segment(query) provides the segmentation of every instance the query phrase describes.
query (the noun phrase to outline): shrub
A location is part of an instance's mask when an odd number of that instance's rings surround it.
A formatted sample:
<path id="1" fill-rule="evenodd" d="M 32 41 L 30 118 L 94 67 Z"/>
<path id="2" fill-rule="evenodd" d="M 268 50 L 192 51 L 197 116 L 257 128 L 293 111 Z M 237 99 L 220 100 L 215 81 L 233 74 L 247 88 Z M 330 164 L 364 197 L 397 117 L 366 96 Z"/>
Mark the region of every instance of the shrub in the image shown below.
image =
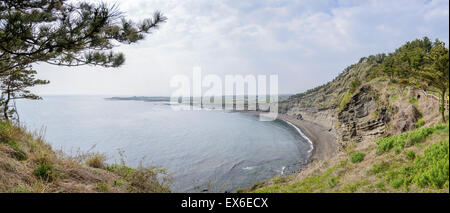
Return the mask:
<path id="1" fill-rule="evenodd" d="M 41 165 L 34 170 L 33 174 L 37 177 L 49 182 L 50 182 L 56 179 L 57 175 L 56 176 L 56 172 L 52 164 L 44 163 L 42 163 Z"/>
<path id="2" fill-rule="evenodd" d="M 20 161 L 25 160 L 29 157 L 28 156 L 26 152 L 22 150 L 16 142 L 12 141 L 11 141 L 7 144 L 13 149 L 8 154 L 12 157 Z"/>
<path id="3" fill-rule="evenodd" d="M 348 102 L 350 101 L 351 95 L 350 91 L 347 91 L 342 99 L 340 104 L 340 108 L 343 109 Z"/>
<path id="4" fill-rule="evenodd" d="M 381 190 L 384 190 L 385 188 L 385 186 L 383 182 L 380 182 L 375 185 L 375 186 Z"/>
<path id="5" fill-rule="evenodd" d="M 432 145 L 425 150 L 423 156 L 418 157 L 414 162 L 414 167 L 416 171 L 413 180 L 414 183 L 421 187 L 428 186 L 436 188 L 448 187 L 449 181 L 449 141 L 440 141 Z"/>
<path id="6" fill-rule="evenodd" d="M 146 167 L 140 166 L 137 168 L 133 168 L 122 165 L 117 164 L 113 164 L 106 167 L 107 170 L 117 174 L 131 184 L 128 189 L 130 192 L 145 193 L 165 193 L 170 191 L 171 178 L 167 174 L 166 170 L 156 167 Z"/>
<path id="7" fill-rule="evenodd" d="M 106 183 L 102 182 L 98 182 L 96 185 L 97 190 L 101 192 L 109 192 L 109 187 Z"/>
<path id="8" fill-rule="evenodd" d="M 414 161 L 407 164 L 397 169 L 389 171 L 386 175 L 386 179 L 394 189 L 402 186 L 407 188 L 413 183 L 420 187 L 430 187 L 438 189 L 448 187 L 449 183 L 449 141 L 441 141 L 431 145 L 431 146 L 424 150 L 424 155 L 416 157 Z"/>
<path id="9" fill-rule="evenodd" d="M 409 103 L 415 105 L 413 104 L 417 104 L 418 100 L 417 98 L 413 97 L 409 97 Z"/>
<path id="10" fill-rule="evenodd" d="M 90 155 L 86 161 L 86 165 L 87 165 L 93 168 L 98 168 L 102 169 L 105 168 L 105 163 L 106 159 L 107 159 L 105 155 L 96 153 L 97 154 L 92 154 L 91 157 Z"/>
<path id="11" fill-rule="evenodd" d="M 336 177 L 332 177 L 328 179 L 328 186 L 331 188 L 335 187 L 338 183 L 339 182 L 337 178 Z"/>
<path id="12" fill-rule="evenodd" d="M 361 84 L 360 80 L 356 77 L 350 84 L 350 93 L 352 93 L 356 91 L 356 89 L 358 89 Z"/>
<path id="13" fill-rule="evenodd" d="M 415 124 L 416 128 L 422 128 L 420 127 L 424 126 L 425 122 L 423 118 L 421 118 L 416 122 L 416 126 Z"/>
<path id="14" fill-rule="evenodd" d="M 397 95 L 393 95 L 392 98 L 393 102 L 394 101 L 398 100 L 399 96 Z"/>
<path id="15" fill-rule="evenodd" d="M 360 152 L 358 152 L 356 153 L 352 155 L 351 154 L 350 161 L 353 163 L 358 163 L 362 161 L 363 161 L 363 160 L 365 156 L 365 154 Z"/>
<path id="16" fill-rule="evenodd" d="M 448 131 L 448 124 L 439 124 L 434 126 L 430 127 L 421 128 L 410 132 L 402 133 L 404 134 L 395 135 L 383 138 L 377 139 L 376 142 L 378 144 L 377 149 L 377 154 L 381 154 L 390 150 L 395 147 L 399 150 L 413 145 L 421 142 L 427 138 L 430 135 L 435 132 L 440 131 Z"/>
<path id="17" fill-rule="evenodd" d="M 416 157 L 416 153 L 414 151 L 410 150 L 407 152 L 406 153 L 406 157 L 411 160 L 412 160 Z"/>
<path id="18" fill-rule="evenodd" d="M 388 163 L 384 161 L 381 162 L 373 165 L 373 166 L 369 171 L 368 169 L 368 174 L 377 174 L 387 171 L 390 167 L 389 163 Z"/>

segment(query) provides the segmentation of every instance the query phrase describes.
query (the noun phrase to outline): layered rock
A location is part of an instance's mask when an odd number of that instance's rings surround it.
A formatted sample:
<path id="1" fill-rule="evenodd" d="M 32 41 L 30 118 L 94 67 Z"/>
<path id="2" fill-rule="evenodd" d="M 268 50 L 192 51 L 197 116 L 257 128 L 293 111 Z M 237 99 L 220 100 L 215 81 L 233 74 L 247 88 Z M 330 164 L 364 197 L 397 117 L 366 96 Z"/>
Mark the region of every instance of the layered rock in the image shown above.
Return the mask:
<path id="1" fill-rule="evenodd" d="M 360 142 L 376 138 L 384 134 L 386 129 L 386 123 L 390 121 L 387 115 L 387 107 L 378 103 L 378 96 L 376 91 L 372 87 L 367 85 L 362 87 L 358 93 L 354 95 L 351 99 L 338 114 L 338 119 L 340 126 L 340 141 L 355 141 Z"/>

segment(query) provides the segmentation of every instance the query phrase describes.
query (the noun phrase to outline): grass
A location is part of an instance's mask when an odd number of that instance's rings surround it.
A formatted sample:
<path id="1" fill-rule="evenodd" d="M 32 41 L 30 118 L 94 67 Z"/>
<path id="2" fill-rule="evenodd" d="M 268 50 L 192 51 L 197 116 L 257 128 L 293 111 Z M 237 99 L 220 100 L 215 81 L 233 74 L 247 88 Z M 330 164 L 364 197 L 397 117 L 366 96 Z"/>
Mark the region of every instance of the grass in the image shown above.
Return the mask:
<path id="1" fill-rule="evenodd" d="M 106 169 L 120 176 L 122 181 L 124 180 L 130 184 L 127 189 L 129 193 L 130 192 L 142 193 L 143 192 L 170 192 L 170 188 L 171 178 L 167 174 L 166 170 L 158 167 L 146 167 L 140 166 L 136 168 L 132 168 L 124 165 L 113 164 L 107 166 Z"/>
<path id="2" fill-rule="evenodd" d="M 391 170 L 385 175 L 386 179 L 393 188 L 397 188 L 404 187 L 407 191 L 412 183 L 422 188 L 429 187 L 436 189 L 448 188 L 449 182 L 449 141 L 440 141 L 434 144 L 433 144 L 425 150 L 423 155 L 418 157 L 412 162 L 403 165 L 397 169 Z"/>
<path id="3" fill-rule="evenodd" d="M 106 157 L 104 154 L 95 153 L 91 155 L 90 155 L 86 161 L 85 164 L 93 168 L 97 168 L 101 169 L 105 168 L 106 163 L 105 163 L 107 158 Z"/>
<path id="4" fill-rule="evenodd" d="M 56 179 L 57 178 L 57 174 L 55 169 L 53 165 L 51 164 L 46 163 L 42 163 L 34 170 L 33 174 L 37 177 L 46 181 L 50 182 Z"/>
<path id="5" fill-rule="evenodd" d="M 325 189 L 332 188 L 336 186 L 339 181 L 338 177 L 334 176 L 333 173 L 336 169 L 341 168 L 340 166 L 336 166 L 328 169 L 324 173 L 317 175 L 313 175 L 304 179 L 300 182 L 288 183 L 277 183 L 272 185 L 266 186 L 260 186 L 260 188 L 254 187 L 252 188 L 256 189 L 252 192 L 261 193 L 272 193 L 276 192 L 287 193 L 304 193 L 319 192 Z"/>
<path id="6" fill-rule="evenodd" d="M 365 156 L 365 154 L 360 152 L 359 152 L 352 154 L 350 158 L 350 161 L 353 163 L 358 163 L 363 161 Z"/>
<path id="7" fill-rule="evenodd" d="M 409 132 L 384 138 L 381 138 L 375 141 L 378 145 L 377 150 L 377 154 L 381 154 L 389 151 L 394 148 L 400 150 L 406 147 L 408 147 L 421 142 L 427 138 L 427 137 L 435 132 L 439 131 L 448 132 L 449 130 L 449 126 L 444 124 L 439 124 L 434 126 L 422 128 Z"/>
<path id="8" fill-rule="evenodd" d="M 418 99 L 414 97 L 409 97 L 409 103 L 415 105 L 418 103 Z"/>
<path id="9" fill-rule="evenodd" d="M 415 124 L 416 128 L 420 128 L 424 126 L 425 122 L 423 118 L 421 118 L 416 122 L 416 126 Z"/>
<path id="10" fill-rule="evenodd" d="M 395 101 L 399 99 L 399 96 L 395 94 L 396 95 L 392 95 L 392 101 Z"/>
<path id="11" fill-rule="evenodd" d="M 375 175 L 386 172 L 390 167 L 390 165 L 389 163 L 385 161 L 381 161 L 381 162 L 374 164 L 371 169 L 366 172 L 371 175 Z"/>
<path id="12" fill-rule="evenodd" d="M 101 192 L 109 192 L 110 189 L 109 188 L 108 184 L 103 182 L 98 182 L 96 185 L 97 190 Z"/>
<path id="13" fill-rule="evenodd" d="M 352 143 L 335 157 L 326 161 L 311 164 L 299 174 L 290 176 L 283 181 L 275 180 L 259 184 L 247 190 L 240 190 L 240 192 L 253 192 L 262 193 L 283 192 L 287 193 L 334 192 L 441 192 L 448 193 L 449 183 L 449 159 L 448 124 L 438 124 L 434 126 L 417 129 L 413 131 L 376 140 L 372 142 Z M 393 153 L 392 149 L 397 150 Z"/>
<path id="14" fill-rule="evenodd" d="M 340 106 L 341 109 L 343 109 L 350 100 L 351 99 L 351 95 L 352 95 L 350 91 L 347 91 L 341 101 L 339 106 Z"/>
<path id="15" fill-rule="evenodd" d="M 432 187 L 437 188 L 449 187 L 449 141 L 440 141 L 437 143 L 432 145 L 424 151 L 424 155 L 417 158 L 414 162 L 411 167 L 413 172 L 410 177 L 414 183 L 422 187 L 428 186 Z"/>
<path id="16" fill-rule="evenodd" d="M 23 127 L 18 126 L 10 122 L 0 121 L 0 192 L 18 192 L 37 193 L 60 192 L 137 192 L 141 193 L 164 192 L 170 192 L 171 179 L 163 169 L 156 167 L 143 167 L 133 168 L 126 166 L 125 162 L 122 158 L 120 165 L 116 164 L 110 165 L 106 165 L 106 156 L 96 153 L 78 153 L 74 155 L 67 155 L 60 151 L 55 151 L 44 141 L 41 133 L 30 133 Z"/>
<path id="17" fill-rule="evenodd" d="M 412 150 L 410 150 L 406 152 L 406 157 L 411 160 L 415 159 L 416 155 L 416 153 Z"/>

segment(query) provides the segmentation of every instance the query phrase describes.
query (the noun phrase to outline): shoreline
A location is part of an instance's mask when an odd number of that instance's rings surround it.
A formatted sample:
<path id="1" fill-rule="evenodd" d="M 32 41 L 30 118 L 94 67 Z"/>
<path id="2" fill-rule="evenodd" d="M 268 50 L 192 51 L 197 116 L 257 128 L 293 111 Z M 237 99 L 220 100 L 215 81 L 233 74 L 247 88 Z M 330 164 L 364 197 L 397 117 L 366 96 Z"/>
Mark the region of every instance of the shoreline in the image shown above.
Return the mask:
<path id="1" fill-rule="evenodd" d="M 299 120 L 288 115 L 284 114 L 278 114 L 277 119 L 281 120 L 287 123 L 289 123 L 300 129 L 303 134 L 313 143 L 312 155 L 310 156 L 310 160 L 324 160 L 328 159 L 332 157 L 336 154 L 337 146 L 336 137 L 329 130 L 322 126 L 313 122 L 304 120 Z"/>
<path id="2" fill-rule="evenodd" d="M 305 139 L 307 140 L 307 141 L 310 145 L 310 150 L 309 148 L 308 153 L 310 153 L 314 150 L 314 143 L 304 134 L 300 128 L 290 122 L 286 120 L 280 119 L 276 119 L 279 120 L 280 120 L 295 128 L 300 135 Z M 311 153 L 311 156 L 310 157 L 313 155 Z"/>
<path id="3" fill-rule="evenodd" d="M 295 118 L 288 115 L 279 113 L 277 116 L 277 119 L 282 121 L 289 125 L 291 125 L 301 131 L 298 133 L 307 137 L 305 139 L 312 143 L 312 153 L 308 160 L 311 161 L 320 160 L 324 160 L 329 159 L 335 155 L 337 150 L 337 145 L 336 136 L 326 128 L 318 124 L 311 121 L 303 120 L 299 120 Z M 256 111 L 229 111 L 232 112 L 237 112 L 254 115 L 259 115 L 260 112 Z"/>

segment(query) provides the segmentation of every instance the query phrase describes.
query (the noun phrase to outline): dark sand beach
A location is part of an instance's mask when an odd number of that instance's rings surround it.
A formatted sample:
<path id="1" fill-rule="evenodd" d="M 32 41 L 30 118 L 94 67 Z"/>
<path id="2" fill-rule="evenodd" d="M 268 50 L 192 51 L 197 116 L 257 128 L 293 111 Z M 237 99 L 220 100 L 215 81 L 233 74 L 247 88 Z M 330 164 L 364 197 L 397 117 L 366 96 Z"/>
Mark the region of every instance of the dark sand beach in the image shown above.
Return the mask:
<path id="1" fill-rule="evenodd" d="M 313 142 L 314 147 L 313 151 L 312 160 L 322 160 L 331 158 L 335 154 L 337 147 L 336 137 L 329 130 L 322 126 L 313 122 L 304 120 L 299 120 L 290 116 L 283 114 L 278 114 L 278 119 L 282 120 L 287 121 L 296 126 Z"/>

